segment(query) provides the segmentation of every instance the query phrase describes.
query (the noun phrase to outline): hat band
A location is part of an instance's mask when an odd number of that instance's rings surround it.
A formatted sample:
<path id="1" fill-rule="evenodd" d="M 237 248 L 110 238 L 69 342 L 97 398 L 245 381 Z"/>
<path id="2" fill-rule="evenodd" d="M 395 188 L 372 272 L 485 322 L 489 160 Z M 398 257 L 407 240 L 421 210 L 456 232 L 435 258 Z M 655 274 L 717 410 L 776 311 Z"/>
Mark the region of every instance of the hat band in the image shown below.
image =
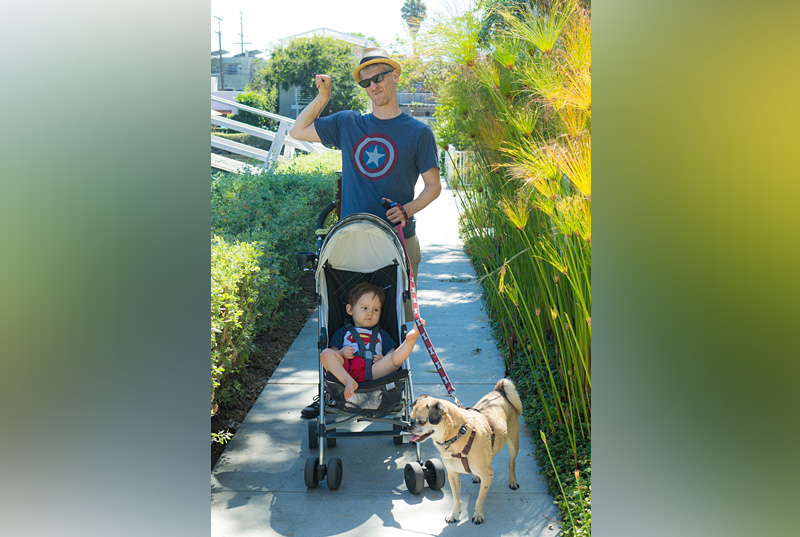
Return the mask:
<path id="1" fill-rule="evenodd" d="M 366 62 L 371 61 L 376 59 L 380 59 L 391 60 L 391 58 L 383 56 L 373 56 L 369 57 L 363 58 L 362 59 L 359 64 L 360 65 Z"/>

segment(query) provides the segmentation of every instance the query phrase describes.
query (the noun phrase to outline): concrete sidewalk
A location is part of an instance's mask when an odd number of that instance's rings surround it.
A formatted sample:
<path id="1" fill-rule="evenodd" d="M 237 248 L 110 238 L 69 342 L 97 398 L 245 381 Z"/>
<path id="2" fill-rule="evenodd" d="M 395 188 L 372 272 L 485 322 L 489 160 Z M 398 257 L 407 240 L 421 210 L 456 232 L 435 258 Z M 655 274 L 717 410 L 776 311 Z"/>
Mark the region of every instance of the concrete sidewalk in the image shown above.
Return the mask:
<path id="1" fill-rule="evenodd" d="M 453 507 L 449 484 L 437 492 L 426 486 L 420 495 L 411 494 L 404 485 L 404 464 L 417 460 L 414 444 L 394 445 L 392 438 L 339 439 L 336 447 L 325 449 L 325 463 L 333 456 L 343 460 L 343 479 L 340 489 L 331 491 L 323 480 L 318 488 L 307 489 L 303 480 L 306 459 L 319 453 L 308 446 L 308 421 L 300 418 L 300 409 L 310 403 L 318 389 L 317 320 L 315 313 L 304 327 L 212 471 L 211 506 L 211 533 L 212 537 L 313 536 L 412 536 L 427 535 L 552 537 L 558 534 L 558 512 L 535 463 L 531 432 L 520 418 L 521 439 L 516 468 L 519 490 L 508 489 L 508 452 L 505 446 L 492 462 L 495 475 L 485 505 L 486 522 L 477 526 L 470 521 L 479 486 L 472 483 L 471 476 L 462 475 L 462 517 L 458 524 L 447 524 L 444 520 Z M 420 312 L 426 323 L 426 329 L 463 405 L 470 406 L 491 390 L 504 373 L 503 361 L 490 330 L 471 263 L 464 252 L 457 230 L 457 211 L 452 193 L 444 182 L 441 196 L 417 216 L 422 258 L 418 280 Z M 415 397 L 425 393 L 445 399 L 447 393 L 420 340 L 410 358 Z M 422 443 L 422 462 L 440 456 L 431 441 Z M 352 429 L 366 427 L 363 423 L 350 425 Z M 376 424 L 368 426 L 383 429 L 387 426 Z"/>

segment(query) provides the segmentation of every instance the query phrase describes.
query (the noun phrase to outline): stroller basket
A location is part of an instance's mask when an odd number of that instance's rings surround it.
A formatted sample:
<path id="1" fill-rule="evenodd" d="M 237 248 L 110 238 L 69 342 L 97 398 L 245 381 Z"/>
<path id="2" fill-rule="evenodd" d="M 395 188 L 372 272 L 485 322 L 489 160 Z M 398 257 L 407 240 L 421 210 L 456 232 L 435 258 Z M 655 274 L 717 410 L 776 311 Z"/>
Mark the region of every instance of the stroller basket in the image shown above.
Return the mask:
<path id="1" fill-rule="evenodd" d="M 356 391 L 354 396 L 348 399 L 344 399 L 344 385 L 330 373 L 325 374 L 325 387 L 334 402 L 335 408 L 348 413 L 374 418 L 381 418 L 389 414 L 401 401 L 409 371 L 405 369 L 401 369 L 391 374 L 368 382 L 361 383 Z"/>

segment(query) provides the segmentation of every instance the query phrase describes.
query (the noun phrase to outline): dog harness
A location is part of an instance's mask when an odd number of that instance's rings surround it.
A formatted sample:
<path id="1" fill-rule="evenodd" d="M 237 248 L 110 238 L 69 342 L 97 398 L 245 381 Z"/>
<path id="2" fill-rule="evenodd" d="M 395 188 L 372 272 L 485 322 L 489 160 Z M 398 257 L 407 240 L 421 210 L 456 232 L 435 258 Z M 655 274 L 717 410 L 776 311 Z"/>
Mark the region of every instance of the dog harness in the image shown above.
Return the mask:
<path id="1" fill-rule="evenodd" d="M 369 341 L 369 347 L 365 346 L 362 338 L 359 332 L 352 323 L 346 322 L 344 328 L 352 334 L 358 346 L 358 351 L 357 355 L 363 358 L 365 362 L 365 381 L 369 381 L 372 380 L 372 364 L 374 359 L 375 351 L 378 341 L 378 335 L 380 328 L 377 324 L 373 329 Z"/>
<path id="2" fill-rule="evenodd" d="M 467 442 L 464 448 L 460 453 L 452 454 L 452 458 L 460 459 L 467 474 L 473 474 L 468 463 L 468 455 L 471 449 L 476 433 L 475 428 L 473 427 Z M 466 425 L 462 425 L 457 435 L 443 443 L 439 444 L 446 449 L 455 442 L 468 431 Z M 494 446 L 496 434 L 492 423 L 486 418 L 492 432 L 491 441 L 492 449 Z M 481 411 L 471 408 L 466 408 L 466 410 Z"/>

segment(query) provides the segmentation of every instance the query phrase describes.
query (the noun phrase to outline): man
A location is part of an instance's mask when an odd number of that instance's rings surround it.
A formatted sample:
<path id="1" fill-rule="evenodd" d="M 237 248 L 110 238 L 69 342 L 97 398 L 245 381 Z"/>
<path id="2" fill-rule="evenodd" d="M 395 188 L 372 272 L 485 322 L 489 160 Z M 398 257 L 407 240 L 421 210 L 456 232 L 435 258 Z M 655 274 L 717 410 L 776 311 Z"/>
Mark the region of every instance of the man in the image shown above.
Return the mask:
<path id="1" fill-rule="evenodd" d="M 397 98 L 397 86 L 402 68 L 383 48 L 369 48 L 362 51 L 362 59 L 353 73 L 354 78 L 366 91 L 372 103 L 372 113 L 364 115 L 355 111 L 341 111 L 326 117 L 318 117 L 331 97 L 332 83 L 330 75 L 316 75 L 315 80 L 319 95 L 301 112 L 288 134 L 295 139 L 332 145 L 342 149 L 342 217 L 359 212 L 369 213 L 384 218 L 393 225 L 402 225 L 412 271 L 416 277 L 420 260 L 420 250 L 414 215 L 423 209 L 439 196 L 441 190 L 437 149 L 433 132 L 427 125 L 401 112 Z M 302 410 L 303 417 L 312 418 L 318 415 L 320 402 L 316 402 Z M 410 300 L 404 303 L 406 321 L 414 321 Z M 398 204 L 387 211 L 380 205 L 384 197 Z M 424 186 L 418 196 L 414 196 L 416 182 L 421 174 Z"/>

